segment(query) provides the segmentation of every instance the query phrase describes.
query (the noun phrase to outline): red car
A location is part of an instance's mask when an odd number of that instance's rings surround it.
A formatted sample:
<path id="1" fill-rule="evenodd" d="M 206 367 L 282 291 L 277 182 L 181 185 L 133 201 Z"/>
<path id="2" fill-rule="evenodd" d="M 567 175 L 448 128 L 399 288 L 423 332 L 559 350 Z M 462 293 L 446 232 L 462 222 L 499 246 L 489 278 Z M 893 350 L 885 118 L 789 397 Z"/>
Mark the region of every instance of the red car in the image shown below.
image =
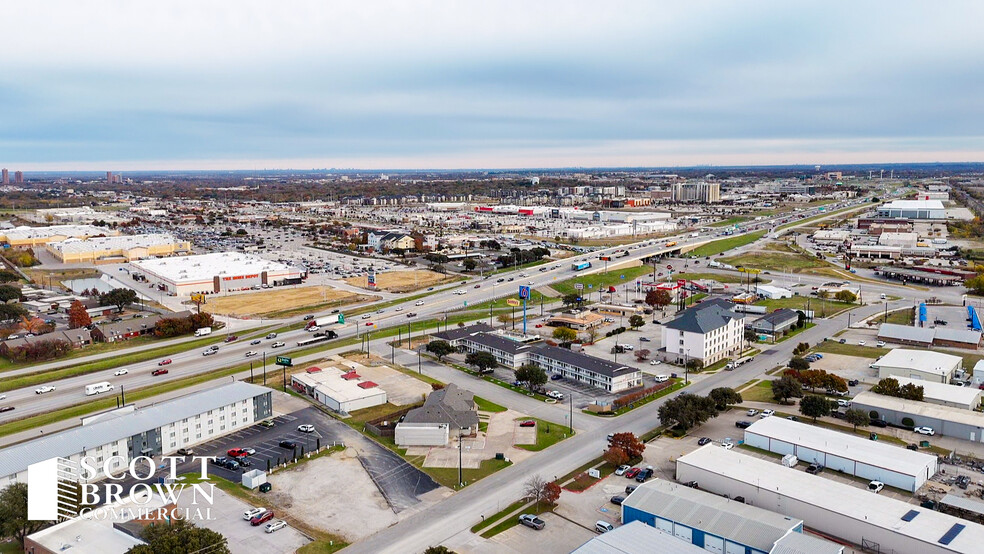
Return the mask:
<path id="1" fill-rule="evenodd" d="M 232 448 L 227 451 L 227 455 L 231 457 L 244 457 L 248 455 L 245 449 L 239 448 Z"/>
<path id="2" fill-rule="evenodd" d="M 535 427 L 536 424 L 534 420 L 525 420 L 527 421 L 523 421 L 518 425 L 521 427 Z"/>
<path id="3" fill-rule="evenodd" d="M 274 517 L 274 512 L 269 510 L 250 519 L 250 524 L 253 526 L 257 526 L 262 524 L 268 521 Z"/>
<path id="4" fill-rule="evenodd" d="M 631 479 L 636 477 L 641 471 L 641 469 L 639 468 L 631 468 L 631 469 L 625 472 L 624 476 Z"/>
<path id="5" fill-rule="evenodd" d="M 170 359 L 165 359 L 161 361 L 157 364 L 160 366 L 168 365 L 172 363 L 172 360 Z"/>
<path id="6" fill-rule="evenodd" d="M 231 335 L 226 338 L 224 342 L 228 343 L 233 341 L 238 340 L 239 337 L 235 335 Z"/>
<path id="7" fill-rule="evenodd" d="M 374 323 L 372 322 L 366 322 L 365 326 L 369 327 L 374 326 Z"/>
<path id="8" fill-rule="evenodd" d="M 481 285 L 479 284 L 477 284 L 473 287 L 476 289 L 482 288 L 481 287 Z"/>
<path id="9" fill-rule="evenodd" d="M 167 374 L 170 372 L 166 369 L 159 369 L 152 371 L 152 376 L 157 376 Z"/>

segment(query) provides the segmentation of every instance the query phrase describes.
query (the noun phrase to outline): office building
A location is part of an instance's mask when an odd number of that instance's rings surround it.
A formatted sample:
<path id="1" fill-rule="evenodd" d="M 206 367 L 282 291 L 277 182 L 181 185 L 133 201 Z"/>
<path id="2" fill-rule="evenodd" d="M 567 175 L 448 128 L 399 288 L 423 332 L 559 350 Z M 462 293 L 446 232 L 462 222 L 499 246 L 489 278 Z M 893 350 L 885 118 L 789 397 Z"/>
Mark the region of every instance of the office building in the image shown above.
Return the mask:
<path id="1" fill-rule="evenodd" d="M 675 183 L 671 185 L 671 198 L 673 202 L 687 202 L 710 203 L 720 202 L 720 183 Z"/>
<path id="2" fill-rule="evenodd" d="M 7 168 L 3 168 L 1 171 L 2 171 L 2 184 L 5 185 L 9 185 L 9 172 Z"/>
<path id="3" fill-rule="evenodd" d="M 676 362 L 685 363 L 690 359 L 700 359 L 705 367 L 725 358 L 741 353 L 744 340 L 744 314 L 734 311 L 734 304 L 725 300 L 713 299 L 686 310 L 679 316 L 662 327 L 662 341 L 668 358 Z"/>

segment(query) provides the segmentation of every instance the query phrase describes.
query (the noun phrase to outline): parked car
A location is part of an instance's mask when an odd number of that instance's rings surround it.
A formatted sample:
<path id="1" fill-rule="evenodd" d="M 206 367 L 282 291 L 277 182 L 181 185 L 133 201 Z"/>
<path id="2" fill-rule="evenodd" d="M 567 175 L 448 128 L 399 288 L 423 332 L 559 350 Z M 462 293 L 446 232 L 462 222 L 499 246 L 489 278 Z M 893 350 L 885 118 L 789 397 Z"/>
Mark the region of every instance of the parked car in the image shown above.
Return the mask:
<path id="1" fill-rule="evenodd" d="M 259 423 L 259 425 L 269 428 L 271 428 L 275 426 L 275 422 L 271 420 L 264 420 Z"/>
<path id="2" fill-rule="evenodd" d="M 708 437 L 701 437 L 698 441 L 698 445 L 701 446 L 708 444 L 713 440 Z"/>
<path id="3" fill-rule="evenodd" d="M 262 514 L 266 512 L 266 508 L 262 507 L 258 507 L 244 511 L 243 516 L 243 520 L 251 520 L 252 518 Z"/>
<path id="4" fill-rule="evenodd" d="M 297 430 L 300 432 L 305 433 L 310 433 L 315 431 L 315 427 L 313 425 L 309 424 L 303 424 L 298 426 Z"/>
<path id="5" fill-rule="evenodd" d="M 279 520 L 274 522 L 268 523 L 265 528 L 265 533 L 272 533 L 287 526 L 286 522 L 282 520 Z"/>
<path id="6" fill-rule="evenodd" d="M 931 427 L 925 426 L 920 427 L 915 427 L 913 430 L 914 432 L 919 434 L 931 436 L 935 435 L 935 430 Z"/>
<path id="7" fill-rule="evenodd" d="M 177 454 L 181 456 L 190 456 L 194 455 L 194 450 L 189 448 L 181 448 L 177 450 Z"/>
<path id="8" fill-rule="evenodd" d="M 888 426 L 887 422 L 883 420 L 877 419 L 872 419 L 868 422 L 870 426 L 885 428 Z"/>
<path id="9" fill-rule="evenodd" d="M 561 374 L 557 373 L 551 375 L 551 380 L 562 380 L 563 378 L 563 376 Z"/>
<path id="10" fill-rule="evenodd" d="M 620 495 L 616 495 L 616 496 L 611 497 L 610 501 L 614 504 L 619 505 L 621 505 L 625 499 L 626 498 Z"/>
<path id="11" fill-rule="evenodd" d="M 278 445 L 282 448 L 289 449 L 293 449 L 297 446 L 295 442 L 288 440 L 281 440 Z"/>
<path id="12" fill-rule="evenodd" d="M 884 483 L 877 481 L 871 481 L 868 485 L 868 490 L 876 493 L 880 492 L 884 487 Z"/>
<path id="13" fill-rule="evenodd" d="M 638 486 L 636 485 L 630 485 L 625 487 L 625 494 L 628 495 L 632 493 Z"/>
<path id="14" fill-rule="evenodd" d="M 885 347 L 886 345 L 887 344 L 883 341 L 877 341 L 876 344 L 877 347 Z"/>
<path id="15" fill-rule="evenodd" d="M 747 416 L 751 417 L 756 415 L 760 412 L 758 410 L 753 408 L 754 409 L 749 409 L 746 413 Z"/>
<path id="16" fill-rule="evenodd" d="M 623 474 L 627 478 L 634 479 L 642 470 L 639 468 L 632 468 L 627 471 Z"/>
<path id="17" fill-rule="evenodd" d="M 734 448 L 734 443 L 732 442 L 723 442 L 720 446 L 726 450 L 730 450 Z"/>
<path id="18" fill-rule="evenodd" d="M 629 470 L 631 466 L 625 465 L 621 465 L 615 470 L 614 474 L 617 476 L 622 476 Z"/>
<path id="19" fill-rule="evenodd" d="M 244 449 L 240 448 L 232 448 L 227 451 L 227 455 L 234 458 L 248 456 Z"/>
<path id="20" fill-rule="evenodd" d="M 597 521 L 595 526 L 595 530 L 601 533 L 609 532 L 614 530 L 614 526 L 610 523 L 605 521 L 601 521 Z"/>
<path id="21" fill-rule="evenodd" d="M 857 379 L 852 379 L 847 382 L 848 386 L 858 386 L 859 384 L 859 380 Z"/>
<path id="22" fill-rule="evenodd" d="M 807 473 L 812 474 L 818 474 L 822 472 L 825 466 L 818 464 L 814 463 L 810 464 L 806 470 Z"/>
<path id="23" fill-rule="evenodd" d="M 274 517 L 274 512 L 269 510 L 261 514 L 254 517 L 250 519 L 250 524 L 253 526 L 258 526 L 268 521 Z"/>
<path id="24" fill-rule="evenodd" d="M 736 427 L 738 428 L 745 429 L 749 427 L 752 423 L 748 421 L 740 420 L 735 423 Z"/>
<path id="25" fill-rule="evenodd" d="M 760 415 L 760 418 L 764 418 L 769 417 L 775 414 L 775 411 L 770 409 L 766 409 L 765 411 L 764 409 Z"/>
<path id="26" fill-rule="evenodd" d="M 635 478 L 636 481 L 642 483 L 649 479 L 654 473 L 654 469 L 650 466 L 640 472 Z"/>
<path id="27" fill-rule="evenodd" d="M 532 514 L 523 514 L 519 516 L 519 523 L 523 525 L 531 528 L 537 530 L 542 530 L 545 525 L 545 521 Z"/>
<path id="28" fill-rule="evenodd" d="M 521 422 L 520 422 L 519 426 L 522 427 L 535 427 L 536 423 L 534 420 L 526 420 Z"/>
<path id="29" fill-rule="evenodd" d="M 153 371 L 152 372 L 152 376 L 157 376 L 167 374 L 170 372 L 166 369 L 157 369 Z"/>

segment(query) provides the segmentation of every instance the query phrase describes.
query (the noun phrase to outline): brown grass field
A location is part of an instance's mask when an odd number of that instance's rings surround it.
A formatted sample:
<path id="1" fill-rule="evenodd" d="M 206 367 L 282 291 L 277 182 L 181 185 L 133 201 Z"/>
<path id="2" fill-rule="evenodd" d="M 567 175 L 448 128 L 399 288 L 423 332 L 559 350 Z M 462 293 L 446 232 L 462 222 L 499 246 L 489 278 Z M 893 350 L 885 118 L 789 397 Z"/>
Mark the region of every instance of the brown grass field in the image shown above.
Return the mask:
<path id="1" fill-rule="evenodd" d="M 377 290 L 400 293 L 412 291 L 458 280 L 455 276 L 443 274 L 428 270 L 402 270 L 385 272 L 376 274 Z M 348 284 L 369 290 L 367 284 L 367 276 L 345 278 L 344 282 Z"/>
<path id="2" fill-rule="evenodd" d="M 324 286 L 312 286 L 232 295 L 220 297 L 210 297 L 202 309 L 210 313 L 235 317 L 252 316 L 272 316 L 285 317 L 298 314 L 303 311 L 314 310 L 330 306 L 339 306 L 370 300 L 375 297 L 361 295 Z"/>

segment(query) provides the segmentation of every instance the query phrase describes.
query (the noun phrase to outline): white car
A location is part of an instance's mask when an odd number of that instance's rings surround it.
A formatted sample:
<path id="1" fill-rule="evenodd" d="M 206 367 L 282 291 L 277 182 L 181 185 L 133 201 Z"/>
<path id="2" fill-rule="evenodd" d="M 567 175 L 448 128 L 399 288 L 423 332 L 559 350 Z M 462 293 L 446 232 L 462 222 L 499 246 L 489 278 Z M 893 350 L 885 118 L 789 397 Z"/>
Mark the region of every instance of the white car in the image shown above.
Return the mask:
<path id="1" fill-rule="evenodd" d="M 863 340 L 859 340 L 858 345 L 863 346 L 867 343 Z"/>
<path id="2" fill-rule="evenodd" d="M 621 465 L 616 469 L 614 473 L 616 476 L 620 476 L 624 475 L 624 473 L 630 469 L 630 466 L 626 465 Z"/>
<path id="3" fill-rule="evenodd" d="M 115 376 L 120 376 L 128 374 L 128 370 L 124 368 L 125 369 L 120 369 L 115 372 L 114 373 Z"/>
<path id="4" fill-rule="evenodd" d="M 395 311 L 398 312 L 403 311 L 403 307 L 399 307 L 395 308 Z"/>
<path id="5" fill-rule="evenodd" d="M 256 451 L 255 449 L 248 447 L 247 448 L 243 448 L 241 449 L 246 455 L 250 456 L 255 455 Z"/>
<path id="6" fill-rule="evenodd" d="M 287 526 L 286 522 L 282 520 L 279 520 L 274 522 L 268 523 L 265 528 L 265 533 L 272 533 Z"/>
<path id="7" fill-rule="evenodd" d="M 886 345 L 887 344 L 883 341 L 879 341 L 875 343 L 877 347 L 885 347 Z"/>
<path id="8" fill-rule="evenodd" d="M 747 411 L 747 416 L 754 416 L 758 414 L 760 412 L 756 409 L 752 408 Z"/>
<path id="9" fill-rule="evenodd" d="M 316 325 L 313 325 L 313 326 L 306 328 L 305 331 L 310 332 L 316 332 L 320 330 L 320 326 Z"/>
<path id="10" fill-rule="evenodd" d="M 415 304 L 415 306 L 421 306 L 425 304 L 426 303 L 422 300 L 418 300 Z"/>
<path id="11" fill-rule="evenodd" d="M 371 314 L 368 314 L 368 313 L 361 316 L 361 319 L 369 319 L 371 316 Z"/>
<path id="12" fill-rule="evenodd" d="M 725 442 L 721 444 L 721 447 L 725 449 L 726 450 L 730 450 L 734 448 L 734 443 L 732 442 Z"/>
<path id="13" fill-rule="evenodd" d="M 558 400 L 563 400 L 564 396 L 563 394 L 558 391 L 554 390 L 553 390 L 546 393 L 546 396 Z"/>
<path id="14" fill-rule="evenodd" d="M 933 436 L 935 435 L 935 431 L 932 427 L 925 426 L 921 427 L 916 427 L 912 430 L 918 434 Z"/>
<path id="15" fill-rule="evenodd" d="M 266 512 L 266 508 L 261 507 L 255 508 L 248 510 L 243 513 L 243 520 L 249 520 L 257 516 Z"/>
<path id="16" fill-rule="evenodd" d="M 775 411 L 770 409 L 766 409 L 761 412 L 760 417 L 763 418 L 769 417 L 775 414 Z"/>
<path id="17" fill-rule="evenodd" d="M 851 401 L 843 399 L 839 399 L 838 398 L 837 403 L 839 407 L 850 407 L 851 405 Z"/>
<path id="18" fill-rule="evenodd" d="M 652 360 L 650 363 L 650 365 L 656 366 L 661 364 L 661 361 L 659 360 Z"/>
<path id="19" fill-rule="evenodd" d="M 276 342 L 271 345 L 271 348 L 277 348 L 286 346 L 286 343 L 282 342 Z"/>
<path id="20" fill-rule="evenodd" d="M 868 485 L 868 490 L 876 493 L 880 492 L 885 486 L 883 482 L 877 481 L 871 481 Z"/>
<path id="21" fill-rule="evenodd" d="M 256 356 L 259 354 L 255 351 L 249 351 L 245 353 L 245 355 L 247 358 L 255 356 Z"/>
<path id="22" fill-rule="evenodd" d="M 298 426 L 297 431 L 307 433 L 314 432 L 315 428 L 313 425 L 309 424 L 303 424 Z"/>
<path id="23" fill-rule="evenodd" d="M 56 390 L 56 386 L 42 386 L 35 390 L 36 395 L 37 394 L 41 394 L 54 391 Z"/>

